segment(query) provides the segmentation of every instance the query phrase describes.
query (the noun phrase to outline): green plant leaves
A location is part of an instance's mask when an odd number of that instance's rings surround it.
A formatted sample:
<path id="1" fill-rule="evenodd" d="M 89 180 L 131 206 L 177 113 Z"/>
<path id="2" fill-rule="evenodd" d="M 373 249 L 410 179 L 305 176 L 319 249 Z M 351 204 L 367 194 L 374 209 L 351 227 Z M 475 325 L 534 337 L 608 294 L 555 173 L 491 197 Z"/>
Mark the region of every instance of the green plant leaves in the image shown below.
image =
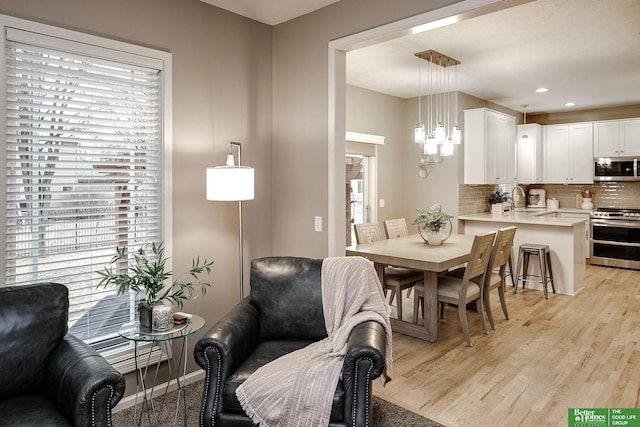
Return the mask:
<path id="1" fill-rule="evenodd" d="M 212 269 L 213 261 L 198 257 L 192 260 L 192 268 L 170 284 L 166 284 L 174 272 L 166 270 L 166 263 L 168 259 L 165 255 L 163 242 L 143 245 L 131 255 L 132 259 L 128 257 L 126 247 L 116 248 L 116 254 L 112 259 L 109 266 L 97 272 L 101 277 L 97 287 L 104 287 L 115 286 L 118 295 L 131 291 L 138 293 L 144 293 L 146 301 L 151 304 L 167 300 L 171 301 L 181 308 L 184 302 L 192 297 L 195 286 L 199 287 L 200 291 L 204 296 L 211 283 L 201 281 L 198 276 L 205 272 L 210 273 Z M 189 280 L 183 280 L 182 277 L 189 277 Z"/>

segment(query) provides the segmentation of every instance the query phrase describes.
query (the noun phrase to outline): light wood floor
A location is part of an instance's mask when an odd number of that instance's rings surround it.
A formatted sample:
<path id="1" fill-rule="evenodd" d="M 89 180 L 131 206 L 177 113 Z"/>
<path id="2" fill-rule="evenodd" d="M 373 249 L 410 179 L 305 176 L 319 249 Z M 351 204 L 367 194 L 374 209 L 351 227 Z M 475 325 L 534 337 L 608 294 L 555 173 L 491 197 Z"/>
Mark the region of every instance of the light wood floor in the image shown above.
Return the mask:
<path id="1" fill-rule="evenodd" d="M 504 319 L 496 293 L 491 299 L 496 328 L 486 335 L 482 333 L 477 313 L 471 311 L 468 316 L 473 347 L 466 347 L 455 308 L 446 308 L 444 319 L 438 321 L 438 341 L 430 343 L 395 333 L 393 337 L 393 380 L 384 387 L 378 380 L 374 384 L 374 394 L 450 427 L 541 426 L 567 426 L 568 408 L 611 407 L 640 407 L 640 271 L 587 266 L 585 289 L 575 296 L 551 294 L 545 301 L 541 291 L 519 289 L 517 294 L 508 286 L 507 298 L 510 320 Z M 404 297 L 405 320 L 409 320 L 412 312 L 412 300 Z"/>

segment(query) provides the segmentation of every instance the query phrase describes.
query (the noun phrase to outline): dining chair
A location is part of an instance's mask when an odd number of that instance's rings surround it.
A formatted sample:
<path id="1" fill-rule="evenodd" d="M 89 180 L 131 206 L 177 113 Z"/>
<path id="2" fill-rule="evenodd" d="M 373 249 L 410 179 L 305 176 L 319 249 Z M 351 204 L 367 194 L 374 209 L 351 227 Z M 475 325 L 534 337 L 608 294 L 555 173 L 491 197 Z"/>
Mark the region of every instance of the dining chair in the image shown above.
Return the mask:
<path id="1" fill-rule="evenodd" d="M 355 235 L 357 244 L 370 243 L 376 241 L 383 240 L 383 236 L 381 233 L 379 225 L 376 221 L 372 223 L 358 224 L 354 224 Z"/>
<path id="2" fill-rule="evenodd" d="M 506 283 L 506 272 L 517 227 L 511 226 L 498 230 L 494 242 L 484 282 L 484 293 L 483 297 L 484 307 L 491 329 L 495 330 L 495 325 L 491 310 L 490 297 L 492 290 L 497 289 L 503 313 L 507 321 L 509 318 L 505 297 Z M 464 274 L 464 268 L 460 268 L 447 273 L 448 276 L 461 278 Z"/>
<path id="3" fill-rule="evenodd" d="M 502 310 L 506 320 L 510 319 L 509 318 L 505 297 L 506 283 L 506 270 L 509 263 L 511 250 L 513 243 L 517 227 L 513 226 L 504 228 L 498 230 L 495 240 L 485 279 L 484 298 L 484 306 L 491 328 L 495 330 L 495 326 L 490 304 L 490 292 L 497 288 Z"/>
<path id="4" fill-rule="evenodd" d="M 443 318 L 445 304 L 457 306 L 462 329 L 468 346 L 472 346 L 468 326 L 466 308 L 467 304 L 475 301 L 482 328 L 484 334 L 488 334 L 483 312 L 484 302 L 483 293 L 485 276 L 492 251 L 493 243 L 496 233 L 492 232 L 475 236 L 468 261 L 462 278 L 446 275 L 438 275 L 438 301 L 440 308 L 440 318 Z M 417 323 L 417 315 L 421 305 L 424 310 L 424 285 L 415 285 L 414 290 L 414 323 Z"/>
<path id="5" fill-rule="evenodd" d="M 398 218 L 396 219 L 385 220 L 383 223 L 386 236 L 387 239 L 397 238 L 406 236 L 409 234 L 405 218 Z M 407 297 L 411 297 L 412 288 L 407 289 Z"/>
<path id="6" fill-rule="evenodd" d="M 385 279 L 382 285 L 386 295 L 388 289 L 391 293 L 389 303 L 393 305 L 393 300 L 397 295 L 396 302 L 397 316 L 398 320 L 402 320 L 402 291 L 406 289 L 410 289 L 416 284 L 422 281 L 424 277 L 424 272 L 416 271 L 410 269 L 391 266 L 386 266 L 384 272 Z M 376 223 L 354 224 L 356 239 L 357 244 L 369 243 L 381 240 L 385 240 L 385 236 L 381 232 L 379 223 L 375 222 Z"/>
<path id="7" fill-rule="evenodd" d="M 383 221 L 385 232 L 387 239 L 396 238 L 406 236 L 409 234 L 405 218 L 397 218 Z"/>

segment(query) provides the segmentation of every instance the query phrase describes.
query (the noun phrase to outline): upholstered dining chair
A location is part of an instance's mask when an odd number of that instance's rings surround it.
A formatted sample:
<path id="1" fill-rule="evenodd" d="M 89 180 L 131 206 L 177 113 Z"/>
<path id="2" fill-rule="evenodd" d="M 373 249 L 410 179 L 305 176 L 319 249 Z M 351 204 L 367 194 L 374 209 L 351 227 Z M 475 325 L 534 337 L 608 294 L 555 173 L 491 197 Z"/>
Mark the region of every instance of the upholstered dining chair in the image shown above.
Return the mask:
<path id="1" fill-rule="evenodd" d="M 497 288 L 503 314 L 508 321 L 509 316 L 505 298 L 506 282 L 506 272 L 517 227 L 512 226 L 504 228 L 498 230 L 494 242 L 484 282 L 484 292 L 483 299 L 485 312 L 489 321 L 491 328 L 495 330 L 495 323 L 492 314 L 490 299 L 490 292 Z M 461 268 L 448 272 L 447 275 L 460 278 L 464 275 L 464 268 Z"/>
<path id="2" fill-rule="evenodd" d="M 483 294 L 485 275 L 492 252 L 493 244 L 496 233 L 492 232 L 475 236 L 469 258 L 462 278 L 442 274 L 438 278 L 438 302 L 440 306 L 440 318 L 444 316 L 444 308 L 447 304 L 457 306 L 462 329 L 468 346 L 472 346 L 468 327 L 466 307 L 468 303 L 475 301 L 482 328 L 484 334 L 488 334 L 483 312 L 484 302 Z M 414 323 L 417 322 L 417 317 L 420 307 L 424 308 L 424 287 L 417 284 L 414 288 Z"/>
<path id="3" fill-rule="evenodd" d="M 406 289 L 410 289 L 416 284 L 420 282 L 424 279 L 424 273 L 408 269 L 391 266 L 385 267 L 385 278 L 383 286 L 386 296 L 387 290 L 391 292 L 389 302 L 392 305 L 395 297 L 396 303 L 397 319 L 402 320 L 403 313 L 402 304 L 402 291 Z M 380 229 L 379 223 L 356 224 L 354 225 L 357 244 L 368 243 L 386 239 Z"/>

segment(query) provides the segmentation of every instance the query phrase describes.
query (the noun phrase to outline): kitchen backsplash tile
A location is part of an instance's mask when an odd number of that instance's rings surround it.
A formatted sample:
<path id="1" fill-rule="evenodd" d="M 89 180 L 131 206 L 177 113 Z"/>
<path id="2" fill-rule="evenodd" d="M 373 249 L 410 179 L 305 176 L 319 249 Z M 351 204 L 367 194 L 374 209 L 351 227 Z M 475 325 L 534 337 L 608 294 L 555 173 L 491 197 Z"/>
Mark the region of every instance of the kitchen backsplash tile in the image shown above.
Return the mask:
<path id="1" fill-rule="evenodd" d="M 560 202 L 560 207 L 576 207 L 576 195 L 585 190 L 590 190 L 592 194 L 592 202 L 595 208 L 602 207 L 633 208 L 640 208 L 640 182 L 602 182 L 598 183 L 583 185 L 544 185 L 528 186 L 531 188 L 541 188 L 545 189 L 547 198 L 556 197 Z"/>
<path id="2" fill-rule="evenodd" d="M 458 215 L 467 215 L 476 213 L 489 212 L 490 210 L 488 199 L 491 194 L 498 190 L 498 185 L 468 185 L 460 184 L 458 187 Z"/>
<path id="3" fill-rule="evenodd" d="M 521 186 L 527 191 L 533 188 L 545 189 L 547 199 L 554 198 L 559 200 L 560 208 L 576 208 L 576 195 L 580 194 L 585 190 L 590 190 L 593 196 L 592 201 L 595 208 L 602 207 L 635 208 L 640 209 L 640 182 L 603 182 L 594 184 L 574 185 L 558 185 L 550 184 Z M 488 200 L 489 196 L 498 189 L 498 185 L 468 185 L 460 184 L 458 189 L 459 215 L 465 215 L 490 211 Z"/>

